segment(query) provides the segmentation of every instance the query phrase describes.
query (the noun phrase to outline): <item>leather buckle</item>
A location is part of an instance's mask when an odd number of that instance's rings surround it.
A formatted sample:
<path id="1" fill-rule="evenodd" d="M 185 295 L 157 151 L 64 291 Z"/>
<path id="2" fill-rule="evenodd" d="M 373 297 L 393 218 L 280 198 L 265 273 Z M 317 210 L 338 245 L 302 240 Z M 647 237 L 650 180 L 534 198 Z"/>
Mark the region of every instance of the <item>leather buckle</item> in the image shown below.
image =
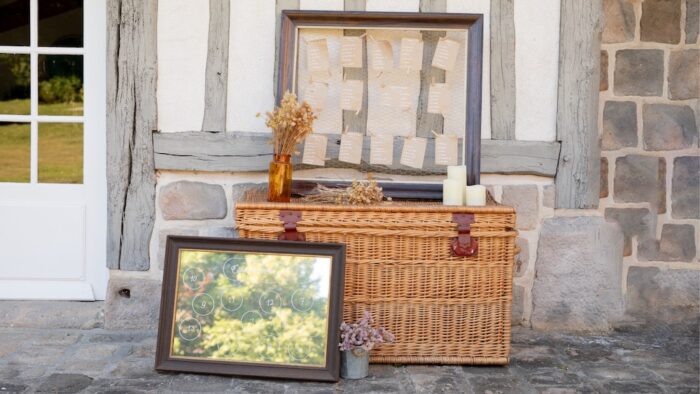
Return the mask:
<path id="1" fill-rule="evenodd" d="M 302 216 L 301 211 L 281 210 L 279 213 L 279 217 L 283 224 L 284 232 L 278 233 L 278 240 L 293 241 L 306 241 L 305 234 L 297 231 L 297 223 L 301 220 Z"/>
<path id="2" fill-rule="evenodd" d="M 452 221 L 458 224 L 458 236 L 454 238 L 451 244 L 451 248 L 452 256 L 469 257 L 475 256 L 478 251 L 478 240 L 471 236 L 471 224 L 475 222 L 474 214 L 460 213 L 454 213 L 453 216 Z"/>

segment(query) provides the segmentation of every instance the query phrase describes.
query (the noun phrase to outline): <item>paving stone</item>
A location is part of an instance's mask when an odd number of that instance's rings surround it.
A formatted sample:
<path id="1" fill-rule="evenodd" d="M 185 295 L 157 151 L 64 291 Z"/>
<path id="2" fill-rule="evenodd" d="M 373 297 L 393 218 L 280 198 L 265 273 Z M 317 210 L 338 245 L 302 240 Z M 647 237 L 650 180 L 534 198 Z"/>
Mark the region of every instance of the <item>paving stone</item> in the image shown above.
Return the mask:
<path id="1" fill-rule="evenodd" d="M 630 393 L 641 394 L 650 393 L 656 394 L 664 392 L 663 388 L 657 384 L 648 382 L 640 381 L 633 382 L 625 381 L 615 381 L 604 384 L 603 386 L 607 393 L 623 393 L 627 394 Z"/>
<path id="2" fill-rule="evenodd" d="M 407 366 L 406 369 L 414 390 L 419 393 L 452 393 L 459 392 L 468 384 L 465 377 L 458 371 L 458 367 L 450 366 Z"/>
<path id="3" fill-rule="evenodd" d="M 633 2 L 629 0 L 603 0 L 603 7 L 604 21 L 602 39 L 603 43 L 616 43 L 632 41 L 635 35 L 636 21 L 634 6 Z"/>
<path id="4" fill-rule="evenodd" d="M 700 64 L 700 50 L 696 49 L 688 49 L 690 50 L 670 51 L 668 78 L 668 94 L 670 99 L 675 100 L 682 100 L 700 97 Z"/>
<path id="5" fill-rule="evenodd" d="M 680 42 L 680 35 L 681 1 L 677 0 L 646 0 L 642 2 L 642 14 L 640 23 L 641 35 L 641 41 L 665 43 L 675 44 Z"/>
<path id="6" fill-rule="evenodd" d="M 529 243 L 527 239 L 520 237 L 516 238 L 516 246 L 520 248 L 520 252 L 515 256 L 514 275 L 516 277 L 522 277 L 527 270 L 529 265 Z"/>
<path id="7" fill-rule="evenodd" d="M 700 308 L 700 271 L 695 270 L 677 269 L 660 270 L 656 267 L 641 267 L 631 266 L 629 270 L 627 280 L 627 314 L 650 321 L 661 321 L 666 323 L 684 321 L 696 321 L 698 317 L 698 308 Z"/>
<path id="8" fill-rule="evenodd" d="M 199 392 L 203 393 L 208 392 L 222 392 L 231 391 L 233 378 L 229 377 L 205 375 L 187 374 L 175 374 L 167 387 L 169 392 Z"/>
<path id="9" fill-rule="evenodd" d="M 532 291 L 532 300 L 533 310 L 530 320 L 533 328 L 540 330 L 588 331 L 608 331 L 622 313 L 623 302 L 621 284 L 622 265 L 623 235 L 619 225 L 599 217 L 555 217 L 543 221 L 538 244 L 535 279 Z"/>
<path id="10" fill-rule="evenodd" d="M 161 281 L 148 278 L 132 277 L 120 275 L 113 271 L 109 279 L 105 312 L 105 328 L 112 330 L 156 330 L 159 318 L 159 312 L 161 289 Z"/>
<path id="11" fill-rule="evenodd" d="M 689 106 L 682 106 L 663 104 L 645 104 L 643 108 L 643 129 L 644 149 L 653 151 L 682 149 L 692 147 L 697 144 L 698 136 L 698 132 L 693 111 Z"/>
<path id="12" fill-rule="evenodd" d="M 614 74 L 614 94 L 620 96 L 661 96 L 663 87 L 664 66 L 663 59 L 663 51 L 655 49 L 626 49 L 616 51 L 616 60 Z"/>
<path id="13" fill-rule="evenodd" d="M 27 388 L 27 386 L 25 385 L 0 382 L 0 392 L 5 393 L 20 393 L 24 392 Z"/>
<path id="14" fill-rule="evenodd" d="M 92 378 L 82 374 L 52 374 L 38 387 L 37 392 L 66 393 L 77 393 L 88 387 L 92 383 L 93 379 Z"/>
<path id="15" fill-rule="evenodd" d="M 196 228 L 167 228 L 159 231 L 158 234 L 158 253 L 157 251 L 158 266 L 161 271 L 164 267 L 166 243 L 168 235 L 187 236 L 196 236 L 199 234 L 199 230 Z"/>
<path id="16" fill-rule="evenodd" d="M 556 352 L 552 347 L 547 344 L 535 343 L 537 344 L 511 344 L 511 353 L 512 365 L 516 367 L 525 369 L 528 375 L 529 374 L 536 370 L 540 370 L 545 368 L 558 367 L 562 364 L 558 357 Z"/>
<path id="17" fill-rule="evenodd" d="M 690 44 L 698 42 L 698 34 L 700 26 L 700 2 L 697 0 L 686 0 L 686 23 L 685 28 L 686 36 L 685 43 Z"/>
<path id="18" fill-rule="evenodd" d="M 630 256 L 632 252 L 632 245 L 631 241 L 632 237 L 638 237 L 638 242 L 642 242 L 653 238 L 656 225 L 656 215 L 652 215 L 648 208 L 605 208 L 605 215 L 606 219 L 616 221 L 620 226 L 624 235 L 624 245 L 623 256 Z"/>
<path id="19" fill-rule="evenodd" d="M 679 219 L 700 219 L 700 156 L 675 157 L 673 171 L 671 201 L 672 206 L 671 211 L 671 217 Z"/>
<path id="20" fill-rule="evenodd" d="M 169 220 L 188 220 L 221 219 L 225 218 L 227 214 L 227 204 L 224 189 L 219 185 L 210 184 L 201 182 L 181 181 L 177 181 L 166 185 L 160 188 L 158 197 L 160 209 L 164 219 Z"/>
<path id="21" fill-rule="evenodd" d="M 475 377 L 468 379 L 475 393 L 492 394 L 506 394 L 504 393 L 513 394 L 530 394 L 537 391 L 533 387 L 529 385 L 525 379 L 517 376 L 499 376 L 495 377 Z"/>
<path id="22" fill-rule="evenodd" d="M 640 261 L 683 261 L 688 262 L 692 261 L 696 254 L 695 235 L 694 226 L 689 224 L 664 224 L 662 228 L 661 240 L 648 240 L 640 244 L 638 253 Z"/>
<path id="23" fill-rule="evenodd" d="M 0 303 L 0 327 L 47 328 L 71 328 L 88 329 L 102 327 L 104 323 L 104 302 L 51 301 L 14 301 L 10 303 Z"/>
<path id="24" fill-rule="evenodd" d="M 633 147 L 637 146 L 637 118 L 636 105 L 634 102 L 622 101 L 606 101 L 603 112 L 603 123 L 602 150 L 615 150 L 624 147 Z"/>
<path id="25" fill-rule="evenodd" d="M 614 177 L 614 198 L 615 202 L 649 202 L 653 208 L 656 208 L 657 213 L 664 213 L 666 204 L 665 181 L 665 159 L 655 157 L 636 155 L 628 155 L 616 158 L 616 169 Z"/>
<path id="26" fill-rule="evenodd" d="M 516 228 L 523 230 L 530 230 L 535 228 L 539 222 L 539 199 L 537 185 L 504 185 L 502 195 L 502 203 L 514 207 L 516 211 Z"/>
<path id="27" fill-rule="evenodd" d="M 609 171 L 608 160 L 606 157 L 601 157 L 600 170 L 600 185 L 599 198 L 603 198 L 608 197 L 609 193 L 609 185 L 608 175 Z"/>
<path id="28" fill-rule="evenodd" d="M 600 74 L 599 91 L 605 91 L 609 88 L 608 77 L 608 63 L 609 65 L 608 53 L 605 49 L 601 51 L 600 68 Z"/>

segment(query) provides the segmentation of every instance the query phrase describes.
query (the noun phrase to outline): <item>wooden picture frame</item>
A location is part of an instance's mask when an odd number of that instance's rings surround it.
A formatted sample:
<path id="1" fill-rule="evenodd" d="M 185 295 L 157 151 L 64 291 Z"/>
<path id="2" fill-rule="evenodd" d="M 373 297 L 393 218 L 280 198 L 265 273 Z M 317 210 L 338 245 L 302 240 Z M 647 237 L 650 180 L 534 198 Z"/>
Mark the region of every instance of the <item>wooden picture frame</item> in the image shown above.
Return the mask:
<path id="1" fill-rule="evenodd" d="M 325 381 L 337 381 L 339 377 L 339 327 L 342 316 L 345 248 L 343 244 L 173 236 L 167 236 L 155 370 Z"/>
<path id="2" fill-rule="evenodd" d="M 463 161 L 467 168 L 467 184 L 471 185 L 480 183 L 481 118 L 482 84 L 483 33 L 484 18 L 483 14 L 427 13 L 337 11 L 310 11 L 284 10 L 281 14 L 281 23 L 277 72 L 276 98 L 278 105 L 285 91 L 295 89 L 295 66 L 297 59 L 297 45 L 300 29 L 308 28 L 367 29 L 465 30 L 467 34 L 466 90 L 466 123 L 462 149 Z M 383 183 L 382 185 L 387 195 L 403 198 L 440 198 L 442 184 L 410 183 Z M 302 195 L 307 194 L 308 182 L 294 182 L 294 193 Z M 316 182 L 334 185 L 338 182 Z"/>

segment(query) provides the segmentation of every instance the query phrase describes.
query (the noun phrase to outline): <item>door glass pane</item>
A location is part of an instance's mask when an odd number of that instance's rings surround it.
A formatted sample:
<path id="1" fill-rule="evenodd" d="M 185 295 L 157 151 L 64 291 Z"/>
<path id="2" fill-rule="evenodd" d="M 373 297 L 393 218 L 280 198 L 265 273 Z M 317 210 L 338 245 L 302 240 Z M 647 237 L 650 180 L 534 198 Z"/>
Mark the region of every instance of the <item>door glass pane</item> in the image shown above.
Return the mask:
<path id="1" fill-rule="evenodd" d="M 39 115 L 83 115 L 83 57 L 79 55 L 39 55 Z"/>
<path id="2" fill-rule="evenodd" d="M 14 123 L 0 122 L 0 182 L 30 182 L 30 124 L 26 123 Z"/>
<path id="3" fill-rule="evenodd" d="M 44 47 L 83 47 L 83 0 L 42 0 L 38 2 L 38 14 L 39 18 L 38 31 L 38 45 Z"/>
<path id="4" fill-rule="evenodd" d="M 38 142 L 38 182 L 43 183 L 83 183 L 83 125 L 78 123 L 40 123 L 38 131 L 39 135 Z"/>
<path id="5" fill-rule="evenodd" d="M 0 54 L 0 114 L 15 114 L 26 115 L 30 114 L 30 56 L 23 54 Z"/>
<path id="6" fill-rule="evenodd" d="M 30 0 L 0 0 L 0 46 L 30 46 Z"/>

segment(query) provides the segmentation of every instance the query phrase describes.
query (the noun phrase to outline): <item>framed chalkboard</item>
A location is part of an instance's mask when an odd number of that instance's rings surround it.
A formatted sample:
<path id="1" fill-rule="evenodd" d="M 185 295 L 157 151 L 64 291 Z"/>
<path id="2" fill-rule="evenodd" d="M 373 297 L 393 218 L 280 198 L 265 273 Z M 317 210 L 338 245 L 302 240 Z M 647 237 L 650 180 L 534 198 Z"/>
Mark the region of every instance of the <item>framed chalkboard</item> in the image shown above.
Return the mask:
<path id="1" fill-rule="evenodd" d="M 332 381 L 338 381 L 339 365 L 338 332 L 342 309 L 342 295 L 345 247 L 338 244 L 169 236 L 167 240 L 156 359 L 156 370 L 177 371 Z"/>

